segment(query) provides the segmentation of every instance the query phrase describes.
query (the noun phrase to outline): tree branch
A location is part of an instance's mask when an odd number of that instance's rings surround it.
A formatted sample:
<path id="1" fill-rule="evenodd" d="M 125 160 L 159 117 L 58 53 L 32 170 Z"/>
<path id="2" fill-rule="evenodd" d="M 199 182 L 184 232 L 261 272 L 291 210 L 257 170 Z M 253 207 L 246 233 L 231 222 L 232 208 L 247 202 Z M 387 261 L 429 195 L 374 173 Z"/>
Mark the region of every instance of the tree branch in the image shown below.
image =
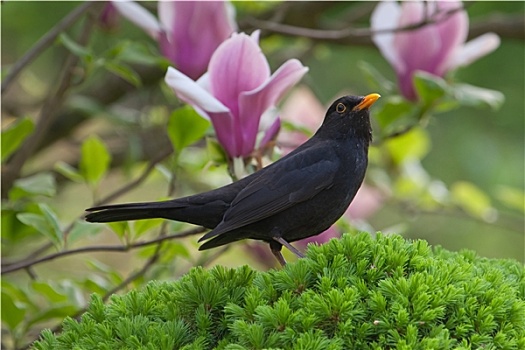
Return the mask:
<path id="1" fill-rule="evenodd" d="M 72 25 L 92 7 L 96 5 L 96 2 L 88 1 L 78 6 L 42 37 L 23 57 L 16 61 L 16 62 L 10 70 L 6 77 L 3 81 L 1 87 L 1 93 L 4 94 L 11 84 L 21 71 L 48 47 L 52 44 L 58 35 Z"/>
<path id="2" fill-rule="evenodd" d="M 165 150 L 156 158 L 152 159 L 147 167 L 138 178 L 109 194 L 95 204 L 102 205 L 107 203 L 130 191 L 134 188 L 139 185 L 146 180 L 150 173 L 154 170 L 156 165 L 170 154 L 171 154 L 172 150 Z M 33 259 L 46 251 L 54 245 L 51 243 L 46 243 L 29 254 L 19 262 L 10 264 L 2 264 L 3 270 L 5 266 L 9 267 L 20 264 L 32 258 Z M 66 237 L 73 227 L 75 222 L 83 217 L 83 215 L 76 219 L 65 229 L 63 233 Z M 2 275 L 4 272 L 2 269 Z"/>
<path id="3" fill-rule="evenodd" d="M 348 27 L 339 29 L 320 29 L 293 25 L 283 22 L 278 22 L 271 20 L 262 20 L 250 17 L 245 19 L 245 26 L 250 26 L 254 29 L 257 28 L 265 30 L 269 32 L 288 36 L 303 37 L 318 41 L 329 41 L 345 45 L 349 45 L 368 46 L 373 45 L 372 36 L 384 33 L 392 33 L 409 31 L 423 27 L 429 24 L 437 23 L 444 20 L 456 12 L 465 9 L 461 7 L 443 12 L 437 13 L 433 16 L 425 19 L 418 23 L 402 27 L 373 30 L 369 28 Z M 487 32 L 494 32 L 504 38 L 525 39 L 525 20 L 522 15 L 495 14 L 487 18 L 471 23 L 469 33 L 469 39 L 476 37 Z"/>
<path id="4" fill-rule="evenodd" d="M 27 261 L 22 261 L 18 263 L 12 264 L 2 268 L 1 274 L 7 274 L 45 262 L 70 255 L 82 253 L 110 251 L 115 252 L 127 252 L 131 250 L 151 245 L 168 240 L 181 238 L 202 233 L 208 229 L 201 227 L 196 228 L 190 229 L 176 234 L 161 236 L 151 240 L 138 242 L 127 245 L 117 245 L 91 246 L 63 251 L 48 255 L 41 258 Z"/>
<path id="5" fill-rule="evenodd" d="M 48 98 L 41 111 L 33 133 L 29 136 L 8 162 L 5 170 L 2 174 L 2 198 L 7 198 L 7 194 L 14 182 L 19 176 L 22 168 L 25 163 L 34 153 L 39 144 L 46 134 L 55 119 L 57 115 L 57 111 L 64 101 L 65 96 L 71 85 L 74 75 L 74 69 L 79 60 L 75 55 L 69 53 L 63 66 L 63 73 L 57 88 L 52 96 Z M 87 18 L 84 28 L 80 36 L 79 44 L 84 45 L 88 42 L 94 22 L 94 20 Z"/>

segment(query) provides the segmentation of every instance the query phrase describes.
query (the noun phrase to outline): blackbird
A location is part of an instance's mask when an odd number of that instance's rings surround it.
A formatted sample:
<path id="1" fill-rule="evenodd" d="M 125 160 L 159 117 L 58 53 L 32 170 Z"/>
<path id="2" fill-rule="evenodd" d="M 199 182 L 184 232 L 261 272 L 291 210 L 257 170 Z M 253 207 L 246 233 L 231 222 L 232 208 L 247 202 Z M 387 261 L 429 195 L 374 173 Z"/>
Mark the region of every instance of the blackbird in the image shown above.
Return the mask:
<path id="1" fill-rule="evenodd" d="M 366 96 L 345 96 L 338 99 L 330 106 L 321 126 L 312 137 L 293 151 L 270 165 L 236 182 L 211 191 L 167 201 L 108 205 L 90 208 L 86 220 L 90 222 L 109 222 L 157 218 L 162 218 L 190 223 L 212 229 L 198 241 L 206 241 L 198 250 L 205 250 L 245 239 L 261 240 L 269 243 L 271 251 L 282 265 L 286 263 L 281 253 L 283 245 L 302 258 L 302 253 L 292 246 L 292 242 L 316 235 L 329 228 L 347 209 L 363 181 L 368 161 L 368 148 L 372 138 L 369 114 L 369 108 L 381 95 L 373 93 Z"/>

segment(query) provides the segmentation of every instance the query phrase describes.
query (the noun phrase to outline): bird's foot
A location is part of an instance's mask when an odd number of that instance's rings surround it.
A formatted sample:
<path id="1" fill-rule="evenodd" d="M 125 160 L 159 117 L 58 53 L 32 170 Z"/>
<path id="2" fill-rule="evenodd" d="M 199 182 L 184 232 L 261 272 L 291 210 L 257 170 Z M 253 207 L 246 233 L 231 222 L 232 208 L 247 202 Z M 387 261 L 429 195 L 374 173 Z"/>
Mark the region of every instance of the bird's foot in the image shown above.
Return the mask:
<path id="1" fill-rule="evenodd" d="M 271 251 L 281 265 L 282 266 L 284 267 L 286 265 L 286 261 L 283 256 L 280 250 L 280 248 L 278 249 L 274 249 L 276 248 L 271 247 Z"/>
<path id="2" fill-rule="evenodd" d="M 279 243 L 284 246 L 288 249 L 298 257 L 300 258 L 304 258 L 306 256 L 296 248 L 294 247 L 289 243 L 281 237 L 272 237 L 273 239 Z M 282 255 L 279 250 L 279 253 L 281 256 L 282 259 Z"/>

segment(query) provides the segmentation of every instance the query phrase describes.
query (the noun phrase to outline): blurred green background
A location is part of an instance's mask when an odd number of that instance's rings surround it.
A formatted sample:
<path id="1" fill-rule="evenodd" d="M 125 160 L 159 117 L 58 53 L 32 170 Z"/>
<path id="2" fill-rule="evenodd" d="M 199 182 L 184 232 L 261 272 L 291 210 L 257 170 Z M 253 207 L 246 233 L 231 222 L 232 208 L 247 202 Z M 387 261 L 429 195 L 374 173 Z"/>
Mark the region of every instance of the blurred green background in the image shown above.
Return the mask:
<path id="1" fill-rule="evenodd" d="M 457 79 L 470 84 L 501 91 L 505 96 L 505 103 L 499 111 L 462 107 L 453 111 L 434 115 L 428 128 L 431 139 L 431 149 L 422 164 L 433 178 L 440 179 L 448 186 L 458 181 L 470 181 L 491 196 L 492 205 L 499 210 L 497 222 L 488 223 L 459 212 L 455 216 L 448 213 L 421 213 L 407 212 L 395 201 L 389 202 L 369 220 L 373 227 L 382 229 L 402 224 L 406 229 L 403 233 L 406 237 L 421 238 L 453 250 L 468 248 L 488 257 L 507 257 L 524 261 L 524 214 L 503 206 L 498 199 L 505 187 L 524 191 L 524 73 L 525 52 L 522 38 L 503 38 L 501 45 L 495 52 L 458 71 L 456 75 Z M 358 66 L 363 60 L 394 81 L 394 72 L 373 45 L 349 46 L 320 42 L 299 58 L 311 69 L 302 83 L 308 85 L 325 105 L 343 92 L 365 93 L 371 90 Z M 2 4 L 2 56 L 4 76 L 7 67 L 29 49 L 39 37 L 78 4 L 69 2 L 18 2 Z M 63 52 L 56 46 L 40 56 L 23 74 L 19 83 L 29 96 L 18 97 L 7 95 L 9 107 L 13 100 L 22 99 L 28 112 L 28 105 L 41 99 L 53 84 L 60 69 L 57 59 Z M 523 14 L 524 2 L 481 2 L 468 4 L 471 23 L 482 21 L 490 14 Z M 123 19 L 118 31 L 113 33 L 97 32 L 95 44 L 104 47 L 123 38 L 148 42 L 149 38 L 142 32 Z M 73 204 L 61 201 L 57 204 L 67 213 L 73 207 L 79 210 L 91 204 L 87 197 L 79 196 Z M 239 20 L 245 14 L 260 11 L 257 7 L 237 2 Z M 272 67 L 280 65 L 283 48 L 274 56 L 269 55 Z M 263 49 L 274 47 L 276 39 L 272 36 L 262 41 Z M 72 189 L 65 185 L 59 196 L 68 191 L 85 191 L 85 188 Z M 333 10 L 325 15 L 324 21 L 330 20 L 330 16 L 337 16 L 338 11 Z M 340 3 L 339 8 L 346 9 L 359 3 Z"/>
<path id="2" fill-rule="evenodd" d="M 385 145 L 381 142 L 377 119 L 373 120 L 375 141 L 366 183 L 393 192 L 366 222 L 371 231 L 395 232 L 412 239 L 421 239 L 454 251 L 469 249 L 484 257 L 515 259 L 525 264 L 525 104 L 524 2 L 466 2 L 472 28 L 480 28 L 489 23 L 502 34 L 501 46 L 494 52 L 455 72 L 453 78 L 458 81 L 504 93 L 505 101 L 499 110 L 463 106 L 447 112 L 434 112 L 423 129 L 428 135 L 429 147 L 420 164 L 434 183 L 450 191 L 459 184 L 469 183 L 479 189 L 478 199 L 471 192 L 467 202 L 485 201 L 490 211 L 488 217 L 470 214 L 460 206 L 449 203 L 431 210 L 396 194 L 393 184 L 399 175 L 399 168 L 385 166 L 381 158 L 387 158 Z M 100 103 L 107 96 L 87 97 L 87 92 L 105 91 L 102 85 L 116 77 L 103 69 L 86 70 L 87 64 L 77 67 L 88 79 L 76 81 L 68 91 L 62 117 L 50 131 L 49 142 L 38 149 L 23 168 L 22 177 L 47 174 L 57 182 L 57 192 L 49 197 L 12 192 L 2 200 L 2 262 L 16 262 L 48 242 L 47 238 L 16 220 L 18 213 L 37 211 L 37 203 L 44 203 L 54 210 L 64 229 L 98 199 L 138 177 L 150 159 L 171 146 L 165 132 L 170 112 L 181 105 L 162 81 L 166 63 L 158 60 L 158 47 L 146 34 L 122 18 L 117 28 L 109 31 L 96 27 L 88 44 L 95 61 L 125 41 L 149 62 L 141 87 L 126 84 L 121 96 L 107 103 Z M 261 263 L 243 243 L 232 244 L 228 251 L 216 258 L 217 251 L 198 252 L 197 236 L 165 243 L 160 259 L 146 273 L 133 276 L 155 252 L 153 246 L 125 253 L 102 252 L 72 255 L 2 276 L 2 307 L 20 317 L 13 330 L 3 324 L 2 335 L 13 335 L 11 344 L 19 345 L 34 338 L 43 327 L 52 327 L 65 316 L 72 315 L 86 305 L 90 292 L 109 296 L 114 288 L 137 288 L 150 279 L 175 279 L 196 264 L 250 265 L 265 270 L 272 263 Z M 393 82 L 396 75 L 369 38 L 349 45 L 334 41 L 285 36 L 262 30 L 261 46 L 274 72 L 288 58 L 297 58 L 310 69 L 300 84 L 309 88 L 325 107 L 342 94 L 380 92 L 383 96 L 372 110 L 372 118 L 388 100 L 389 94 L 371 87 L 361 66 L 366 63 Z M 196 193 L 232 182 L 224 165 L 211 165 L 205 142 L 199 142 L 167 160 L 140 185 L 113 202 L 160 200 L 167 196 L 170 176 L 175 176 L 174 196 Z M 249 20 L 279 18 L 290 25 L 334 29 L 343 27 L 349 18 L 356 20 L 351 26 L 367 28 L 374 2 L 236 2 L 239 29 L 250 33 L 257 27 Z M 16 62 L 49 30 L 81 2 L 3 2 L 1 8 L 2 80 Z M 2 95 L 2 132 L 24 116 L 36 121 L 43 102 L 56 87 L 68 50 L 57 40 L 24 69 L 7 93 Z M 97 188 L 69 180 L 57 174 L 53 168 L 60 160 L 77 168 L 82 142 L 91 135 L 98 135 L 114 155 L 111 170 Z M 124 240 L 102 224 L 98 235 L 86 228 L 85 234 L 70 242 L 68 248 L 105 245 L 122 245 Z M 80 21 L 66 32 L 75 41 L 84 26 Z M 165 232 L 174 234 L 188 226 L 170 221 Z M 155 229 L 142 236 L 133 238 L 140 241 L 155 237 Z M 157 11 L 155 2 L 143 2 L 153 12 Z M 522 24 L 517 31 L 510 23 Z M 56 252 L 50 244 L 47 254 Z M 158 230 L 161 220 L 152 223 Z M 2 175 L 9 163 L 3 162 Z"/>

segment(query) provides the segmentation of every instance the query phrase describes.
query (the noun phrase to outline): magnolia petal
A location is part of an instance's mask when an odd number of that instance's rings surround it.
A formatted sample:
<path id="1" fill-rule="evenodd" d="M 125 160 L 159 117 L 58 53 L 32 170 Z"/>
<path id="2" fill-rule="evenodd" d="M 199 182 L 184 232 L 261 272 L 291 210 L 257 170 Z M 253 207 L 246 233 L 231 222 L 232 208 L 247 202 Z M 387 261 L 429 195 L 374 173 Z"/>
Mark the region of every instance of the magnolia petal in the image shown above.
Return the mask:
<path id="1" fill-rule="evenodd" d="M 392 30 L 398 27 L 398 23 L 401 12 L 400 5 L 394 1 L 385 1 L 379 3 L 374 10 L 370 18 L 371 27 L 374 32 L 381 31 L 381 33 L 373 34 L 372 39 L 381 52 L 384 58 L 393 66 L 396 71 L 404 71 L 404 66 L 397 54 L 397 51 L 394 46 L 394 34 Z"/>
<path id="2" fill-rule="evenodd" d="M 168 41 L 172 43 L 172 30 L 171 30 L 174 26 L 175 19 L 176 5 L 176 1 L 159 1 L 157 7 L 158 11 L 158 15 L 161 27 L 167 34 Z"/>
<path id="3" fill-rule="evenodd" d="M 211 88 L 213 95 L 231 110 L 233 115 L 238 115 L 238 104 L 239 94 L 243 92 L 252 90 L 258 87 L 266 81 L 270 75 L 270 69 L 266 58 L 257 44 L 253 39 L 244 33 L 233 34 L 231 38 L 223 42 L 217 49 L 211 58 L 208 71 L 210 76 Z"/>
<path id="4" fill-rule="evenodd" d="M 230 111 L 226 112 L 214 113 L 208 113 L 212 123 L 217 138 L 219 142 L 222 146 L 226 152 L 231 158 L 244 156 L 241 151 L 240 142 L 240 137 L 236 133 L 235 129 L 236 125 L 235 125 L 233 117 Z"/>
<path id="5" fill-rule="evenodd" d="M 184 101 L 199 108 L 204 111 L 210 113 L 228 113 L 231 111 L 212 95 L 198 84 L 187 76 L 172 67 L 169 67 L 165 77 L 165 81 L 170 88 Z"/>
<path id="6" fill-rule="evenodd" d="M 165 79 L 167 84 L 177 95 L 181 100 L 193 106 L 194 108 L 202 117 L 211 121 L 215 130 L 218 141 L 224 148 L 227 153 L 232 157 L 240 155 L 237 146 L 238 142 L 235 138 L 233 131 L 233 119 L 230 110 L 206 90 L 203 86 L 208 78 L 205 74 L 197 83 L 173 67 L 169 67 Z"/>
<path id="7" fill-rule="evenodd" d="M 153 38 L 158 41 L 159 36 L 162 31 L 161 25 L 155 16 L 148 11 L 143 7 L 136 3 L 132 1 L 113 1 L 112 4 L 122 16 L 126 18 L 141 28 Z"/>
<path id="8" fill-rule="evenodd" d="M 469 26 L 469 19 L 467 13 L 463 8 L 462 3 L 458 1 L 446 1 L 437 3 L 438 10 L 439 14 L 437 16 L 438 20 L 442 17 L 446 18 L 438 22 L 436 26 L 438 30 L 441 44 L 438 53 L 433 61 L 437 63 L 430 72 L 442 77 L 448 71 L 448 63 L 457 50 L 463 45 L 467 38 Z M 446 15 L 452 11 L 454 12 L 450 15 Z"/>
<path id="9" fill-rule="evenodd" d="M 260 30 L 255 30 L 250 36 L 255 43 L 258 44 L 259 44 L 260 34 Z"/>
<path id="10" fill-rule="evenodd" d="M 299 60 L 291 59 L 286 62 L 262 85 L 251 91 L 241 93 L 239 97 L 239 113 L 243 134 L 243 152 L 250 152 L 254 147 L 258 130 L 260 118 L 265 111 L 276 104 L 289 89 L 299 81 L 308 70 L 308 68 L 303 66 Z"/>
<path id="11" fill-rule="evenodd" d="M 218 46 L 223 42 L 231 35 L 235 28 L 232 24 L 233 20 L 231 16 L 231 11 L 228 10 L 227 3 L 223 1 L 175 1 L 176 11 L 170 27 L 170 32 L 174 42 L 177 46 L 177 50 L 175 54 L 175 60 L 177 67 L 190 77 L 195 79 L 201 76 L 207 69 L 211 58 Z"/>
<path id="12" fill-rule="evenodd" d="M 403 63 L 405 70 L 396 73 L 410 75 L 417 69 L 433 73 L 433 69 L 437 64 L 435 57 L 439 54 L 441 46 L 441 40 L 437 26 L 430 24 L 415 30 L 397 32 L 394 37 L 394 50 L 396 50 L 399 58 Z M 401 6 L 401 14 L 398 24 L 401 28 L 420 23 L 428 16 L 432 16 L 432 13 L 426 13 L 430 7 L 435 8 L 435 3 L 428 3 L 428 5 L 420 1 L 404 2 Z M 417 48 L 416 52 L 413 48 Z"/>
<path id="13" fill-rule="evenodd" d="M 500 37 L 494 33 L 486 33 L 466 43 L 456 51 L 448 63 L 447 68 L 451 70 L 461 66 L 465 66 L 482 57 L 490 53 L 499 47 L 500 43 Z"/>
<path id="14" fill-rule="evenodd" d="M 205 73 L 196 81 L 199 86 L 200 86 L 207 91 L 211 93 L 211 84 L 210 80 L 209 73 Z"/>
<path id="15" fill-rule="evenodd" d="M 275 139 L 281 128 L 281 122 L 280 118 L 277 118 L 274 122 L 266 131 L 257 148 L 261 148 L 265 146 L 271 141 Z"/>

